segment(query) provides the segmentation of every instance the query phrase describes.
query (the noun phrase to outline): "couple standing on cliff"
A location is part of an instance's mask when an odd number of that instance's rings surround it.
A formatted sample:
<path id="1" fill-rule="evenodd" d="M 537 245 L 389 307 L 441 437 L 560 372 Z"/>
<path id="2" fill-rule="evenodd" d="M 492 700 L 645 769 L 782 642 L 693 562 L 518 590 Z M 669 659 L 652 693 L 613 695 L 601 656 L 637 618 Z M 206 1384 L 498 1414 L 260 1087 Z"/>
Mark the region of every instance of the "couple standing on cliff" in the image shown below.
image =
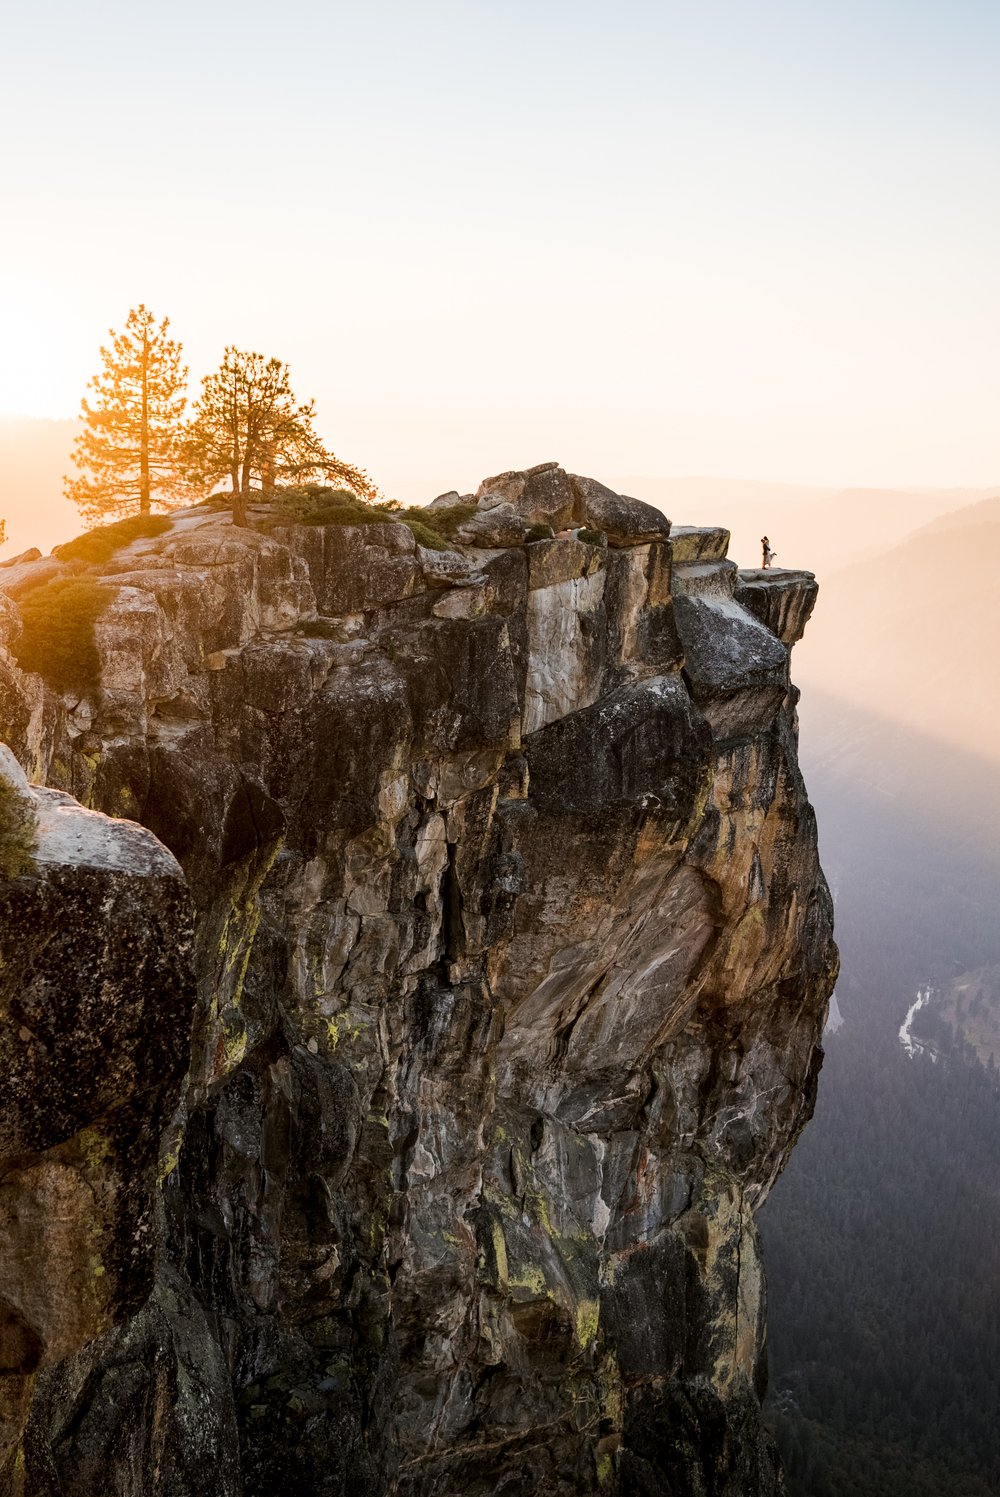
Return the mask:
<path id="1" fill-rule="evenodd" d="M 761 539 L 762 551 L 762 567 L 766 569 L 770 568 L 777 553 L 772 549 L 766 533 Z"/>

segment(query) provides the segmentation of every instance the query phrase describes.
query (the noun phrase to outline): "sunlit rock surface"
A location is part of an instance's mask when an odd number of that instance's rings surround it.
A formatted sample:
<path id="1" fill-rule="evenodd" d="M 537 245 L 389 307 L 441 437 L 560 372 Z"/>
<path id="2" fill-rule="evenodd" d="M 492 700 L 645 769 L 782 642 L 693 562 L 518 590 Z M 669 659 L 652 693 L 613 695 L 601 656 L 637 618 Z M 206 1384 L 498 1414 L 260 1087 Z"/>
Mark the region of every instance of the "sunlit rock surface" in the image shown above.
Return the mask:
<path id="1" fill-rule="evenodd" d="M 132 543 L 104 570 L 120 591 L 97 625 L 103 689 L 92 702 L 56 697 L 0 653 L 0 727 L 40 791 L 35 868 L 1 885 L 5 1066 L 32 1066 L 29 1088 L 5 1087 L 0 1134 L 17 1212 L 0 1210 L 0 1258 L 8 1253 L 0 1338 L 5 1490 L 48 1497 L 151 1493 L 211 1497 L 397 1492 L 412 1497 L 616 1493 L 749 1497 L 783 1490 L 757 1403 L 764 1376 L 764 1288 L 753 1218 L 813 1105 L 822 1028 L 836 961 L 813 816 L 798 769 L 787 641 L 801 634 L 816 588 L 776 571 L 740 579 L 725 558 L 726 532 L 683 530 L 674 546 L 660 512 L 548 464 L 486 481 L 453 551 L 425 551 L 402 524 L 233 530 L 225 513 L 187 511 L 157 540 Z M 0 631 L 17 631 L 16 602 L 4 602 Z M 526 545 L 528 526 L 563 532 Z"/>

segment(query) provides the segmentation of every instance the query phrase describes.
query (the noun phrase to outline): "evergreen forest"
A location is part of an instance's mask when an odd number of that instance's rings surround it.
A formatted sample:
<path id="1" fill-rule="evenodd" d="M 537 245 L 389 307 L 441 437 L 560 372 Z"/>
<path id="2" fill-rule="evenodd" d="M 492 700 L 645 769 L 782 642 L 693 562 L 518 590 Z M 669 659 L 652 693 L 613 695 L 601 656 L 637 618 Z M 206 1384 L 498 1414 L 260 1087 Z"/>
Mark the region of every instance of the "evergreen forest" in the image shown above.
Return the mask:
<path id="1" fill-rule="evenodd" d="M 997 793 L 979 765 L 911 736 L 905 753 L 857 721 L 847 726 L 843 706 L 817 704 L 802 733 L 807 780 L 819 813 L 824 864 L 835 893 L 842 973 L 837 996 L 844 1024 L 827 1038 L 817 1109 L 761 1215 L 769 1293 L 769 1419 L 785 1460 L 789 1497 L 988 1497 L 1000 1491 L 1000 1178 L 1000 1087 L 996 1070 L 951 1036 L 932 1009 L 917 1015 L 913 1034 L 934 1046 L 910 1058 L 900 1042 L 898 1030 L 921 985 L 946 985 L 958 973 L 997 962 L 1000 955 Z M 895 750 L 894 794 L 885 795 L 864 772 Z"/>

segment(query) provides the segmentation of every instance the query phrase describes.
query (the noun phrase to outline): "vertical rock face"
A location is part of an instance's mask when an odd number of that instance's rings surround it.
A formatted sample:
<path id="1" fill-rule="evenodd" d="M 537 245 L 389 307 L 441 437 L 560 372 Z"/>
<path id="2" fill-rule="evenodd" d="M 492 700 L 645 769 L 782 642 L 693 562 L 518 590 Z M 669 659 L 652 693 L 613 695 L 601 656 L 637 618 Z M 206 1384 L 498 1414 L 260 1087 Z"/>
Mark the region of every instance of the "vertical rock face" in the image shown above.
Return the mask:
<path id="1" fill-rule="evenodd" d="M 6 747 L 0 756 L 0 786 L 5 804 L 20 804 L 23 854 L 18 875 L 0 883 L 0 1063 L 4 1077 L 0 1122 L 0 1466 L 6 1491 L 22 1490 L 25 1448 L 19 1443 L 34 1392 L 50 1377 L 58 1381 L 76 1352 L 100 1340 L 114 1320 L 139 1312 L 152 1291 L 156 1248 L 155 1191 L 160 1135 L 179 1099 L 194 1003 L 189 902 L 180 867 L 145 829 L 83 809 L 67 795 L 30 786 Z"/>
<path id="2" fill-rule="evenodd" d="M 0 656 L 4 735 L 42 789 L 35 865 L 3 883 L 2 1046 L 18 1085 L 5 1091 L 0 1245 L 13 1267 L 0 1284 L 0 1381 L 10 1490 L 56 1497 L 151 1493 L 198 1497 L 394 1492 L 414 1497 L 574 1493 L 769 1494 L 783 1489 L 760 1419 L 765 1297 L 753 1217 L 811 1109 L 836 958 L 812 815 L 799 772 L 788 656 L 816 597 L 807 574 L 735 574 L 720 531 L 670 531 L 660 513 L 547 464 L 485 481 L 455 552 L 428 552 L 398 523 L 235 531 L 214 513 L 185 513 L 166 535 L 121 552 L 107 578 L 119 591 L 96 627 L 103 686 L 96 701 L 58 700 Z M 43 830 L 62 816 L 100 830 L 103 861 L 81 860 L 71 836 Z M 24 1246 L 36 1229 L 51 1241 L 51 1273 Z M 525 544 L 528 527 L 559 524 L 566 533 Z"/>

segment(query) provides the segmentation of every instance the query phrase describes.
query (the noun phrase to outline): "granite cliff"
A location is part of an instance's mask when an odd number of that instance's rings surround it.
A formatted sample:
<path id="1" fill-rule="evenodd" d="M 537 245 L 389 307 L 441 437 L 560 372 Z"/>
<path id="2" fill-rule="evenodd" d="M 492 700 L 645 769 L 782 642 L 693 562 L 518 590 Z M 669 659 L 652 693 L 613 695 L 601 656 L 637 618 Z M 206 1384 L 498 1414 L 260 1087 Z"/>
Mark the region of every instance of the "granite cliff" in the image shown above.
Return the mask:
<path id="1" fill-rule="evenodd" d="M 813 818 L 799 771 L 789 657 L 816 599 L 809 573 L 736 573 L 723 530 L 672 529 L 659 512 L 550 465 L 485 481 L 446 550 L 425 548 L 406 524 L 295 524 L 262 505 L 245 531 L 211 507 L 176 514 L 164 535 L 130 543 L 100 569 L 110 600 L 94 625 L 100 689 L 59 693 L 16 666 L 20 597 L 69 564 L 46 559 L 0 570 L 0 810 L 31 833 L 0 879 L 0 1467 L 3 1491 L 34 1497 L 254 1497 L 392 1492 L 411 1497 L 608 1493 L 745 1496 L 783 1490 L 758 1406 L 764 1371 L 764 1290 L 754 1217 L 812 1107 L 836 955 Z"/>

